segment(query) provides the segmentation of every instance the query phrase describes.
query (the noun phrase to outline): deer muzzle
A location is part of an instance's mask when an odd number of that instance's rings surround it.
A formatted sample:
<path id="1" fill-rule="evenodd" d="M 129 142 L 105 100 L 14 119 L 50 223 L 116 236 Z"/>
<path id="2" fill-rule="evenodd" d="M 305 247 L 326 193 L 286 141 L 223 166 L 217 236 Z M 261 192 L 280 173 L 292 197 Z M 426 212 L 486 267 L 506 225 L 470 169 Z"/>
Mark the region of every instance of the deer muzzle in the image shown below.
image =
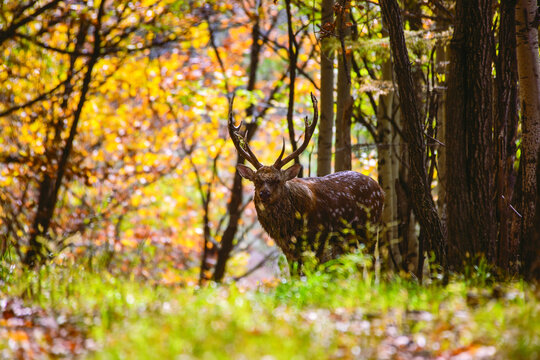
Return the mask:
<path id="1" fill-rule="evenodd" d="M 259 198 L 264 202 L 268 201 L 269 200 L 271 195 L 270 191 L 266 189 L 263 189 L 259 191 Z"/>

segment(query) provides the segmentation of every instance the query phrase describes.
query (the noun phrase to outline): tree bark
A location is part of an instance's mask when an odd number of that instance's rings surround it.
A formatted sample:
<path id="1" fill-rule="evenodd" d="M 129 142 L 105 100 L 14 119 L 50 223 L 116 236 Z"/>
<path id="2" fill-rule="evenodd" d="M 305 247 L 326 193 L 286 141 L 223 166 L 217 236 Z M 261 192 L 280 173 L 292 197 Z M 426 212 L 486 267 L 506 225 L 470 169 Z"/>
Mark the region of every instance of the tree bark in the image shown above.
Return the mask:
<path id="1" fill-rule="evenodd" d="M 385 227 L 382 235 L 383 243 L 390 247 L 392 259 L 396 262 L 397 270 L 400 270 L 402 261 L 400 249 L 398 245 L 398 195 L 395 190 L 398 185 L 399 167 L 397 155 L 397 151 L 399 144 L 399 137 L 394 130 L 392 122 L 396 123 L 393 109 L 397 100 L 393 88 L 388 94 L 379 96 L 379 100 L 377 118 L 378 146 L 378 166 L 379 182 L 385 194 L 385 202 L 382 215 L 382 222 Z M 392 67 L 391 60 L 389 59 L 382 64 L 382 80 L 392 81 Z"/>
<path id="2" fill-rule="evenodd" d="M 494 134 L 496 157 L 496 195 L 498 226 L 499 224 L 497 255 L 497 265 L 502 269 L 511 273 L 516 271 L 519 239 L 511 239 L 511 224 L 520 218 L 510 209 L 513 192 L 513 186 L 515 175 L 513 169 L 516 153 L 515 139 L 517 131 L 518 119 L 518 102 L 516 44 L 515 10 L 516 0 L 502 0 L 501 4 L 500 13 L 501 14 L 498 40 L 499 54 L 496 60 L 496 94 Z"/>
<path id="3" fill-rule="evenodd" d="M 540 279 L 540 257 L 539 248 L 537 245 L 536 250 L 536 259 L 532 263 L 527 276 L 529 279 L 533 279 L 538 282 Z M 540 182 L 537 182 L 536 197 L 535 222 L 536 224 L 540 224 Z M 540 242 L 540 230 L 537 226 L 536 230 L 533 230 L 533 239 L 534 243 L 538 245 Z M 537 163 L 537 177 L 540 173 L 540 160 Z M 540 148 L 537 156 L 540 158 Z"/>
<path id="4" fill-rule="evenodd" d="M 398 86 L 399 97 L 404 123 L 404 137 L 407 144 L 410 169 L 410 187 L 414 211 L 425 234 L 430 247 L 435 253 L 437 259 L 443 266 L 446 259 L 446 250 L 444 233 L 427 181 L 427 172 L 425 168 L 425 161 L 426 147 L 423 132 L 423 122 L 416 95 L 410 62 L 403 32 L 403 24 L 399 6 L 396 0 L 381 0 L 380 4 L 384 22 L 389 30 L 391 50 L 393 55 L 395 72 Z"/>
<path id="5" fill-rule="evenodd" d="M 289 71 L 289 91 L 288 98 L 287 121 L 289 137 L 293 153 L 297 148 L 293 119 L 295 96 L 296 73 L 298 56 L 298 45 L 293 28 L 292 19 L 291 0 L 285 0 L 287 19 L 288 41 Z M 299 164 L 300 160 L 298 156 L 294 160 L 294 164 Z M 303 173 L 303 168 L 299 173 L 298 177 L 302 177 Z"/>
<path id="6" fill-rule="evenodd" d="M 337 96 L 336 115 L 336 134 L 335 157 L 335 171 L 351 170 L 351 121 L 353 101 L 351 93 L 351 53 L 347 52 L 346 43 L 347 38 L 350 37 L 350 30 L 346 24 L 349 18 L 349 14 L 347 7 L 349 2 L 346 0 L 340 2 L 340 11 L 337 19 L 338 35 L 341 45 L 338 60 Z"/>
<path id="7" fill-rule="evenodd" d="M 467 257 L 485 255 L 490 263 L 494 263 L 496 248 L 496 224 L 494 194 L 494 159 L 492 109 L 492 55 L 495 51 L 492 47 L 492 0 L 458 0 L 456 4 L 455 27 L 450 46 L 450 67 L 449 71 L 446 114 L 447 122 L 446 128 L 447 148 L 448 235 L 449 259 L 455 268 L 460 268 Z"/>
<path id="8" fill-rule="evenodd" d="M 318 145 L 317 170 L 317 176 L 323 176 L 331 173 L 332 169 L 332 150 L 333 132 L 334 110 L 334 51 L 331 45 L 331 39 L 325 36 L 321 41 L 321 86 L 320 95 L 321 111 L 319 124 Z M 333 24 L 333 0 L 322 0 L 321 5 L 321 28 L 326 24 Z"/>
<path id="9" fill-rule="evenodd" d="M 447 200 L 446 181 L 447 183 L 446 165 L 447 157 L 445 145 L 442 145 L 437 148 L 437 174 L 438 182 L 436 190 L 438 197 L 437 203 L 440 216 L 444 224 L 447 217 L 446 212 Z M 441 93 L 437 117 L 438 137 L 443 144 L 446 144 L 446 115 L 445 111 L 446 103 L 446 81 L 438 83 Z M 438 44 L 436 50 L 436 58 L 437 68 L 434 70 L 441 74 L 444 74 L 446 79 L 448 75 L 444 68 L 440 65 L 446 63 L 447 59 L 446 44 Z"/>
<path id="10" fill-rule="evenodd" d="M 538 6 L 536 0 L 518 0 L 516 10 L 517 54 L 522 120 L 522 149 L 520 162 L 523 170 L 522 185 L 522 198 L 521 211 L 522 215 L 521 242 L 520 246 L 522 265 L 522 273 L 527 277 L 538 255 L 539 247 L 537 232 L 538 223 L 535 222 L 535 218 L 537 202 L 537 185 L 538 179 L 537 166 L 540 143 L 540 62 L 539 55 L 537 21 Z"/>
<path id="11" fill-rule="evenodd" d="M 399 147 L 394 148 L 398 162 L 398 174 L 395 185 L 397 189 L 398 219 L 398 234 L 400 241 L 399 246 L 403 261 L 402 265 L 404 269 L 414 272 L 418 279 L 422 281 L 424 257 L 423 246 L 420 246 L 421 239 L 418 235 L 416 229 L 416 219 L 413 213 L 413 201 L 409 188 L 410 179 L 409 170 L 408 149 L 406 141 L 400 141 Z M 404 18 L 405 24 L 404 26 L 413 31 L 418 31 L 422 30 L 422 5 L 420 1 L 416 0 L 404 0 L 404 6 L 405 13 Z M 415 94 L 419 108 L 421 119 L 425 116 L 423 111 L 425 98 L 425 92 L 423 91 L 424 73 L 421 65 L 417 63 L 412 63 L 412 75 L 416 93 Z M 398 129 L 403 129 L 405 125 L 401 116 L 398 116 L 395 123 Z"/>

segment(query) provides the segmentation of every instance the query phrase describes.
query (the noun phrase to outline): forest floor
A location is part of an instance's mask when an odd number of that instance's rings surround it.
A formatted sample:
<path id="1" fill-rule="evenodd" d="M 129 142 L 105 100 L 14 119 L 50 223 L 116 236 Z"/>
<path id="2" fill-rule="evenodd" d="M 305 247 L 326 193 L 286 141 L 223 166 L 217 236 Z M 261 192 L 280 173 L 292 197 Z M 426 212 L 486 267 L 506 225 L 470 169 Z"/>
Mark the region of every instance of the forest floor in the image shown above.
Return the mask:
<path id="1" fill-rule="evenodd" d="M 180 281 L 163 284 L 136 276 L 129 272 L 115 274 L 78 264 L 50 265 L 35 273 L 13 266 L 1 268 L 0 297 L 0 359 L 78 358 L 105 359 L 447 359 L 540 359 L 540 293 L 538 287 L 519 281 L 497 283 L 490 281 L 490 274 L 478 268 L 470 273 L 468 279 L 454 277 L 446 286 L 436 281 L 422 286 L 413 280 L 395 276 L 384 276 L 379 280 L 353 255 L 320 271 L 312 271 L 302 278 L 273 280 L 246 287 L 234 283 L 221 285 L 209 284 L 200 288 Z"/>

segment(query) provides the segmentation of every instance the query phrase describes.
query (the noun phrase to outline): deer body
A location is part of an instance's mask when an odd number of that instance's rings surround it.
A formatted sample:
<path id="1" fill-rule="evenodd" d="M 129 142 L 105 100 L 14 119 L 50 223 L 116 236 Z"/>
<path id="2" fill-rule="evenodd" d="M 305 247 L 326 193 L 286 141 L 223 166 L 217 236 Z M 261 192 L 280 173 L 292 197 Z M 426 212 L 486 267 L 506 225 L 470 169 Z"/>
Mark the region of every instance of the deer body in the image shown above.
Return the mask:
<path id="1" fill-rule="evenodd" d="M 283 194 L 278 201 L 271 203 L 263 202 L 259 196 L 255 195 L 255 202 L 258 218 L 265 231 L 273 238 L 286 256 L 289 262 L 299 261 L 302 251 L 314 251 L 319 261 L 324 262 L 334 258 L 340 255 L 356 245 L 353 238 L 353 243 L 342 244 L 348 238 L 346 231 L 352 230 L 356 236 L 365 236 L 365 227 L 368 222 L 378 222 L 381 215 L 384 198 L 382 190 L 376 181 L 362 174 L 351 171 L 344 171 L 322 177 L 304 178 L 295 178 L 285 183 Z"/>
<path id="2" fill-rule="evenodd" d="M 304 251 L 313 251 L 320 262 L 331 260 L 355 247 L 359 238 L 365 238 L 368 225 L 379 221 L 384 203 L 384 194 L 378 183 L 368 176 L 352 171 L 344 171 L 322 177 L 296 178 L 301 168 L 300 164 L 295 164 L 283 171 L 281 167 L 295 158 L 306 148 L 313 133 L 317 120 L 317 109 L 316 100 L 313 96 L 314 120 L 311 125 L 306 124 L 304 143 L 292 154 L 283 160 L 284 147 L 276 162 L 271 166 L 263 166 L 257 159 L 238 132 L 240 127 L 235 127 L 232 118 L 232 100 L 229 112 L 229 131 L 237 149 L 246 159 L 255 166 L 256 172 L 244 165 L 237 166 L 240 175 L 254 183 L 255 191 L 254 201 L 259 221 L 267 233 L 273 238 L 284 253 L 290 264 L 294 262 L 301 263 L 301 256 Z"/>

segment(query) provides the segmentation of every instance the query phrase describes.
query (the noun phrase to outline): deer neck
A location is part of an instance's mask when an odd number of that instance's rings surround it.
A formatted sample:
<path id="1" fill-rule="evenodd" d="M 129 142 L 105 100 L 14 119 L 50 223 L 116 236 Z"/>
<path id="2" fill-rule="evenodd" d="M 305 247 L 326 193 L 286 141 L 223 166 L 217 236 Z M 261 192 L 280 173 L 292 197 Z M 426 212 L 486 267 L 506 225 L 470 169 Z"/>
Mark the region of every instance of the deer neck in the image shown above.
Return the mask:
<path id="1" fill-rule="evenodd" d="M 306 184 L 305 180 L 296 178 L 286 183 L 285 186 L 287 189 L 288 196 L 295 211 L 296 211 L 303 215 L 306 215 L 312 210 L 314 201 L 314 196 L 308 185 Z"/>

